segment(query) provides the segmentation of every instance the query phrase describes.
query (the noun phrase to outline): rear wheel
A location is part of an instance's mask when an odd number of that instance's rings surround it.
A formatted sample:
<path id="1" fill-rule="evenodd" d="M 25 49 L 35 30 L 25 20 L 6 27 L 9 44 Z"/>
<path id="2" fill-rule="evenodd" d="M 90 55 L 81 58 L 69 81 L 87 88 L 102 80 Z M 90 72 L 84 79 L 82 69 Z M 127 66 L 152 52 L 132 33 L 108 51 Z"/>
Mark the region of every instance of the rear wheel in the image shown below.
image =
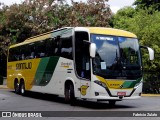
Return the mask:
<path id="1" fill-rule="evenodd" d="M 20 85 L 20 91 L 21 95 L 23 95 L 24 97 L 25 93 L 25 86 L 24 82 L 21 82 Z"/>
<path id="2" fill-rule="evenodd" d="M 15 81 L 14 85 L 14 89 L 16 94 L 19 94 L 20 90 L 19 89 L 19 85 L 18 81 Z"/>
<path id="3" fill-rule="evenodd" d="M 75 105 L 76 99 L 75 100 L 74 88 L 73 84 L 70 84 L 66 86 L 65 89 L 65 99 L 66 103 L 70 103 L 71 105 Z"/>

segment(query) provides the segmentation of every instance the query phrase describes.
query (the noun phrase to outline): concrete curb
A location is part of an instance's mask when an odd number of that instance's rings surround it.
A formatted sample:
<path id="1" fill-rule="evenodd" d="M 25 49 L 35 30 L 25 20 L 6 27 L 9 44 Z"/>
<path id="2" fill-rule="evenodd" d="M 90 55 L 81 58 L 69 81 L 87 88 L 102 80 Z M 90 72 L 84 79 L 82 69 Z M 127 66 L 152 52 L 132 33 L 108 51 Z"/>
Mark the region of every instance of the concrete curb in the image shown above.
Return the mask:
<path id="1" fill-rule="evenodd" d="M 0 85 L 0 89 L 10 89 L 5 85 Z"/>
<path id="2" fill-rule="evenodd" d="M 160 94 L 143 94 L 140 96 L 145 97 L 160 97 Z"/>

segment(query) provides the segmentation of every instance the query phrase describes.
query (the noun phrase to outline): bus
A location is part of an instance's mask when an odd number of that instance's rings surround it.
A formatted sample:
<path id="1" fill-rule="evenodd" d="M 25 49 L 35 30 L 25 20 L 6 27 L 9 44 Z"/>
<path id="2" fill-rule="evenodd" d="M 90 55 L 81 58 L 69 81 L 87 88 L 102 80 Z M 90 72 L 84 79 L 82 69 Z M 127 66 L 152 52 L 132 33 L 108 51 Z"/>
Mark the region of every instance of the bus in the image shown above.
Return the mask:
<path id="1" fill-rule="evenodd" d="M 136 99 L 141 97 L 143 81 L 142 72 L 142 64 L 140 48 L 146 48 L 149 52 L 149 56 L 150 60 L 154 60 L 154 51 L 148 47 L 140 46 L 136 35 L 127 31 L 110 28 L 98 27 L 66 27 L 35 36 L 25 40 L 24 42 L 13 45 L 10 46 L 8 51 L 7 74 L 7 85 L 9 89 L 14 89 L 16 93 L 23 95 L 28 91 L 38 92 L 64 96 L 65 101 L 73 105 L 76 99 L 88 100 L 105 101 L 109 101 L 109 104 L 114 104 L 118 101 L 130 99 Z"/>

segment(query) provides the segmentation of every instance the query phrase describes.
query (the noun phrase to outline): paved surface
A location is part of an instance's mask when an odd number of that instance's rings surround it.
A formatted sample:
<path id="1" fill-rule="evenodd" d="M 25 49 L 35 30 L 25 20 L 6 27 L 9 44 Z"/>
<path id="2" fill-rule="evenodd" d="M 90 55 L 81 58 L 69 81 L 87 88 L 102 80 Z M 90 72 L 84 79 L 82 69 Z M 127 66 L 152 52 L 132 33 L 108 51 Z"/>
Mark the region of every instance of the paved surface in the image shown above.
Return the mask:
<path id="1" fill-rule="evenodd" d="M 78 100 L 76 106 L 70 106 L 70 105 L 65 103 L 63 97 L 57 97 L 53 95 L 42 94 L 38 93 L 28 92 L 27 96 L 24 96 L 26 97 L 14 93 L 13 90 L 5 89 L 1 89 L 0 92 L 0 111 L 6 110 L 21 111 L 65 111 L 91 111 L 89 110 L 95 111 L 99 110 L 106 111 L 148 111 L 160 111 L 160 97 L 142 97 L 141 99 L 133 100 L 127 100 L 121 101 L 116 103 L 116 106 L 112 107 L 109 106 L 108 102 L 97 102 L 99 103 L 92 101 L 84 101 Z"/>
<path id="2" fill-rule="evenodd" d="M 119 102 L 118 101 L 114 107 L 109 106 L 108 102 L 98 102 L 84 101 L 78 100 L 76 106 L 72 106 L 64 102 L 64 98 L 51 95 L 41 94 L 37 93 L 29 92 L 27 96 L 23 97 L 25 96 L 18 95 L 13 92 L 13 90 L 7 89 L 0 89 L 0 111 L 107 111 L 105 112 L 110 111 L 160 111 L 160 97 L 142 97 L 141 99 L 133 100 L 127 100 Z M 60 120 L 65 120 L 63 119 L 72 120 L 78 120 L 82 119 L 91 120 L 100 120 L 104 119 L 107 120 L 103 117 L 98 117 L 94 118 L 90 117 L 85 118 L 81 118 L 67 117 L 68 118 L 62 117 L 58 117 L 53 119 Z M 142 117 L 138 118 L 131 117 L 130 119 L 137 120 L 137 119 L 142 120 L 143 120 Z M 117 117 L 112 117 L 109 119 L 113 120 L 120 119 Z M 152 118 L 146 118 L 144 119 L 151 120 L 152 120 Z M 153 120 L 157 120 L 160 118 L 153 118 Z M 123 120 L 128 120 L 128 118 L 123 118 Z M 47 119 L 51 120 L 54 118 L 48 118 Z M 26 119 L 28 118 L 23 118 L 23 120 Z M 2 120 L 2 118 L 0 118 L 0 120 Z M 42 118 L 42 120 L 44 119 L 45 120 L 46 119 Z M 39 119 L 40 118 L 36 119 L 39 120 Z"/>

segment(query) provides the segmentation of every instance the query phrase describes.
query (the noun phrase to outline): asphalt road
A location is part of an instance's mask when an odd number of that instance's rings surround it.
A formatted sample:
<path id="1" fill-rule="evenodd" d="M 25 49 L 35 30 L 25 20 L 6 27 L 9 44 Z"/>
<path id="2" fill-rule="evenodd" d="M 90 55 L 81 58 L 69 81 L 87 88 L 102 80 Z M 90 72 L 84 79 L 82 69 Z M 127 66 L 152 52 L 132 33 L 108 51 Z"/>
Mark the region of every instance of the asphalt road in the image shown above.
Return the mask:
<path id="1" fill-rule="evenodd" d="M 102 102 L 86 101 L 78 100 L 76 106 L 72 106 L 64 102 L 64 98 L 62 97 L 57 97 L 53 95 L 51 95 L 43 94 L 30 92 L 26 95 L 28 96 L 23 96 L 15 94 L 12 90 L 6 89 L 0 89 L 0 111 L 94 111 L 95 113 L 98 111 L 145 111 L 160 111 L 160 97 L 142 97 L 141 99 L 133 100 L 126 100 L 118 102 L 117 102 L 115 106 L 109 106 L 108 102 Z M 58 120 L 69 119 L 73 120 L 75 119 L 71 117 L 69 117 L 65 118 L 65 116 L 63 117 L 59 117 L 55 118 Z M 104 117 L 96 117 L 94 119 L 98 120 L 104 119 Z M 157 117 L 155 118 L 151 117 L 153 118 L 144 118 L 150 120 L 154 119 L 153 120 L 157 119 Z M 88 118 L 85 120 L 94 120 L 90 117 L 86 117 Z M 111 117 L 112 120 L 115 120 L 116 119 L 116 115 L 114 119 L 114 117 Z M 128 120 L 128 118 L 126 117 L 122 119 L 124 120 Z M 81 118 L 77 118 L 74 120 L 79 120 Z M 136 118 L 132 117 L 130 118 L 134 119 Z M 139 118 L 140 120 L 143 118 Z M 1 117 L 0 120 L 2 119 Z M 50 119 L 52 118 L 47 118 Z M 137 120 L 137 116 L 136 119 Z"/>

